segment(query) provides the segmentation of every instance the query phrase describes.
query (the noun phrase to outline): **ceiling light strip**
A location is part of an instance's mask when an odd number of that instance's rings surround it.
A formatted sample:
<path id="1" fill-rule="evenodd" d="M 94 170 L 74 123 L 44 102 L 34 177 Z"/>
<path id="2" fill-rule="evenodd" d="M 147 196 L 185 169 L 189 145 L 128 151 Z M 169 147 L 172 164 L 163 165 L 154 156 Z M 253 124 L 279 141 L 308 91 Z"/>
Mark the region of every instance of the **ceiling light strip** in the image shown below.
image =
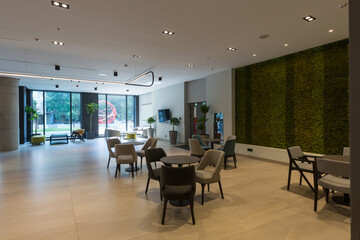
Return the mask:
<path id="1" fill-rule="evenodd" d="M 32 74 L 18 73 L 4 72 L 0 72 L 0 77 L 2 74 L 2 76 L 21 77 L 35 78 L 48 79 L 58 80 L 67 81 L 76 81 L 80 82 L 97 83 L 109 84 L 120 85 L 126 85 L 126 83 L 118 82 L 107 81 L 91 80 L 85 79 L 69 78 L 61 77 L 47 76 Z"/>
<path id="2" fill-rule="evenodd" d="M 149 71 L 144 73 L 143 73 L 136 77 L 125 83 L 125 85 L 135 86 L 146 87 L 151 87 L 154 83 L 154 75 L 153 71 Z M 152 80 L 151 84 L 148 85 L 144 84 L 137 84 L 133 83 L 133 82 L 138 80 L 142 78 L 147 75 L 150 74 L 152 75 Z"/>

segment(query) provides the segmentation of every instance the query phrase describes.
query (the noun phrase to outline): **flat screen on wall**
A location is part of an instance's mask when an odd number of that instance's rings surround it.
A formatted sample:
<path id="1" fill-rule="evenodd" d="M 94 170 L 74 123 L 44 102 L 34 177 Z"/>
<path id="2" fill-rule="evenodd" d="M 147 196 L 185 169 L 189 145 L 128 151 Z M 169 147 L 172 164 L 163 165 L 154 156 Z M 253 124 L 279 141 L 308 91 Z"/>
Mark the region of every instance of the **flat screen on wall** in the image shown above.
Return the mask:
<path id="1" fill-rule="evenodd" d="M 158 118 L 160 123 L 162 123 L 169 122 L 170 118 L 170 110 L 168 109 L 161 109 L 159 110 L 158 111 Z"/>

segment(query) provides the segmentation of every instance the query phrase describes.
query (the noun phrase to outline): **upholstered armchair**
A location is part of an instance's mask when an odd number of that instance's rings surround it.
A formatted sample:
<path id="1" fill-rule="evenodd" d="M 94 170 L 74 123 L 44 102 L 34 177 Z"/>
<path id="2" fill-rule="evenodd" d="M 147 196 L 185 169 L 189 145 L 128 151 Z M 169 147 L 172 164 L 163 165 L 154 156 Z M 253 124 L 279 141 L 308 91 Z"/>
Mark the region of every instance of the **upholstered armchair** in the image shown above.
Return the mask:
<path id="1" fill-rule="evenodd" d="M 118 138 L 114 138 L 112 139 L 106 139 L 107 146 L 109 155 L 108 161 L 107 168 L 109 168 L 110 159 L 113 158 L 115 158 L 115 152 L 111 149 L 114 148 L 116 144 L 120 144 L 121 142 Z"/>
<path id="2" fill-rule="evenodd" d="M 152 149 L 156 148 L 157 142 L 158 139 L 156 138 L 149 138 L 142 148 L 141 149 L 141 150 L 136 151 L 137 156 L 139 156 L 141 158 L 140 167 L 142 170 L 142 160 L 145 156 L 145 150 L 150 149 Z"/>
<path id="3" fill-rule="evenodd" d="M 117 173 L 118 171 L 120 175 L 121 170 L 120 165 L 123 164 L 129 164 L 131 168 L 132 177 L 134 177 L 134 164 L 137 160 L 137 157 L 134 146 L 133 144 L 116 144 L 115 147 L 115 154 L 117 166 L 115 174 L 115 178 L 117 177 Z"/>

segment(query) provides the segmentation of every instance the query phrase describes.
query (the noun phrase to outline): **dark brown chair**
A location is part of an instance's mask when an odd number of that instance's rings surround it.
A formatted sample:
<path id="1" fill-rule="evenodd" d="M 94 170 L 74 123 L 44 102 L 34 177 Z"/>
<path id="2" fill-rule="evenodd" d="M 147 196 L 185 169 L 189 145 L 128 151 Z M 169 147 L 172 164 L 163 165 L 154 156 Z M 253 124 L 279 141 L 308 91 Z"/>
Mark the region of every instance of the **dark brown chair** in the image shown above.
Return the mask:
<path id="1" fill-rule="evenodd" d="M 160 178 L 161 186 L 161 193 L 164 200 L 162 223 L 164 225 L 167 203 L 170 200 L 190 200 L 190 207 L 192 218 L 193 223 L 195 226 L 195 220 L 193 208 L 194 206 L 194 196 L 196 191 L 195 172 L 195 166 L 183 167 L 179 167 L 175 168 L 166 166 L 161 166 L 161 174 Z"/>
<path id="2" fill-rule="evenodd" d="M 317 182 L 318 178 L 318 172 L 317 168 L 316 159 L 320 157 L 318 156 L 306 155 L 305 156 L 300 146 L 294 146 L 287 149 L 289 157 L 289 166 L 288 179 L 287 190 L 290 190 L 291 173 L 294 169 L 295 170 L 299 171 L 300 175 L 300 186 L 302 183 L 302 179 L 304 179 L 316 196 L 318 192 L 318 186 Z M 304 174 L 305 172 L 313 174 L 314 188 L 312 185 Z M 316 208 L 316 206 L 314 206 L 314 211 Z M 311 158 L 312 160 L 308 159 Z"/>
<path id="3" fill-rule="evenodd" d="M 146 187 L 145 194 L 147 194 L 150 180 L 151 179 L 158 181 L 160 185 L 160 176 L 161 168 L 156 168 L 154 169 L 151 164 L 152 163 L 154 163 L 159 162 L 162 157 L 166 157 L 167 156 L 165 152 L 162 148 L 152 148 L 154 149 L 149 149 L 145 150 L 146 161 L 148 172 L 148 178 Z M 162 199 L 161 195 L 161 191 L 160 194 L 160 198 Z"/>
<path id="4" fill-rule="evenodd" d="M 225 154 L 224 157 L 224 169 L 226 170 L 227 163 L 227 159 L 230 157 L 234 158 L 233 159 L 235 168 L 237 167 L 236 164 L 237 160 L 236 157 L 235 148 L 236 144 L 236 140 L 234 139 L 230 139 L 232 140 L 227 140 L 224 146 L 222 152 L 223 150 Z"/>

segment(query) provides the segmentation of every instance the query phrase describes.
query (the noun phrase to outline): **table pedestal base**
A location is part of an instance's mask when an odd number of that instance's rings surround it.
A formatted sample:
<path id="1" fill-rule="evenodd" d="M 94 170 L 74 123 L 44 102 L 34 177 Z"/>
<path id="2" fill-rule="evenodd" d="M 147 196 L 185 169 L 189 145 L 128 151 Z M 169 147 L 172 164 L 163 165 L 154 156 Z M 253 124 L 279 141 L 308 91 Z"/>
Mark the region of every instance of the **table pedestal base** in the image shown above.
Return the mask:
<path id="1" fill-rule="evenodd" d="M 342 205 L 349 206 L 350 206 L 350 199 L 348 194 L 344 194 L 344 196 L 334 196 L 333 195 L 332 200 L 335 202 Z"/>
<path id="2" fill-rule="evenodd" d="M 133 171 L 135 172 L 140 170 L 140 168 L 138 167 L 134 167 Z M 124 170 L 127 172 L 131 172 L 131 167 L 129 167 Z"/>

